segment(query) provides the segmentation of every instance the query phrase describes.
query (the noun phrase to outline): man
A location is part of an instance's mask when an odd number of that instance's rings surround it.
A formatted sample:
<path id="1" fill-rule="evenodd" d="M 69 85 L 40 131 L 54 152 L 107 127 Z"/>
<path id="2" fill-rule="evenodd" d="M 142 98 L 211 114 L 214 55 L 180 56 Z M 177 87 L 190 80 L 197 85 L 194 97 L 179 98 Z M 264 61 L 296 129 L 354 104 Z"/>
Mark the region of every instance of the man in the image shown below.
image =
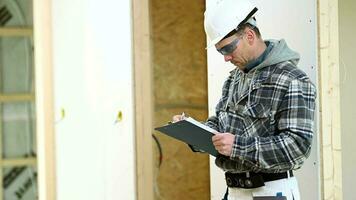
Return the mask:
<path id="1" fill-rule="evenodd" d="M 248 0 L 222 0 L 205 11 L 205 29 L 209 42 L 208 47 L 214 46 L 223 55 L 226 62 L 230 62 L 236 66 L 223 85 L 222 96 L 216 107 L 216 114 L 208 119 L 205 124 L 219 132 L 212 139 L 214 146 L 221 155 L 217 157 L 215 162 L 218 167 L 225 171 L 225 177 L 228 189 L 224 199 L 234 200 L 277 199 L 299 200 L 300 198 L 297 181 L 292 171 L 300 168 L 310 153 L 313 135 L 313 131 L 316 89 L 305 73 L 296 67 L 300 56 L 289 48 L 284 40 L 277 41 L 273 40 L 264 41 L 256 25 L 256 21 L 253 16 L 257 10 Z M 181 120 L 182 116 L 177 115 L 173 117 L 173 121 Z"/>

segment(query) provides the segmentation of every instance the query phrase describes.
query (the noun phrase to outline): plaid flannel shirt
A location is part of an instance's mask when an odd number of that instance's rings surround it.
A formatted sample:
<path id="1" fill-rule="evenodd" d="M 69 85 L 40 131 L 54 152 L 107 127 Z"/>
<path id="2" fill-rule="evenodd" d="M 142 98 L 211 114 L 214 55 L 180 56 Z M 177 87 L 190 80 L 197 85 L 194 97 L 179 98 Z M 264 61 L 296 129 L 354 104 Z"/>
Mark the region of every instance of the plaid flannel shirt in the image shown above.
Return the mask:
<path id="1" fill-rule="evenodd" d="M 226 109 L 231 82 L 235 79 L 233 71 L 224 84 L 222 92 L 222 96 L 216 107 L 216 115 L 209 118 L 205 124 L 220 132 L 229 132 L 235 135 L 235 139 L 230 158 L 225 156 L 218 156 L 215 161 L 216 165 L 225 171 L 236 172 L 245 172 L 249 171 L 258 172 L 277 173 L 300 168 L 304 161 L 310 154 L 313 135 L 313 131 L 316 91 L 315 87 L 305 73 L 296 67 L 294 63 L 290 61 L 286 61 L 274 65 L 259 69 L 252 81 L 251 90 L 246 91 L 241 94 L 237 94 L 237 89 L 242 72 L 238 72 L 235 83 L 235 89 L 232 93 L 232 101 Z"/>

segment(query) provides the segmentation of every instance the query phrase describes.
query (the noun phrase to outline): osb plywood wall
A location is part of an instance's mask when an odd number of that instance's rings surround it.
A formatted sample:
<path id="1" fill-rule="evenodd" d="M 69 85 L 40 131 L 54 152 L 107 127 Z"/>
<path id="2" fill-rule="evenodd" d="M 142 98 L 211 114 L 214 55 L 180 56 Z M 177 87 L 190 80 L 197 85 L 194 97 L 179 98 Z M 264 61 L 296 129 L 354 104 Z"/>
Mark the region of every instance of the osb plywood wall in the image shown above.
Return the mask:
<path id="1" fill-rule="evenodd" d="M 178 1 L 174 0 L 152 0 L 150 6 L 152 41 L 152 54 L 154 69 L 154 103 L 155 101 L 154 125 L 158 126 L 166 123 L 171 119 L 174 114 L 179 114 L 183 111 L 189 115 L 197 119 L 202 121 L 207 118 L 207 69 L 206 65 L 205 36 L 203 26 L 203 15 L 205 8 L 205 0 L 182 0 Z M 191 152 L 188 146 L 184 144 L 157 132 L 154 133 L 161 143 L 163 154 L 163 161 L 160 168 L 155 167 L 156 182 L 155 187 L 155 199 L 176 200 L 174 199 L 197 200 L 205 200 L 210 199 L 209 178 L 209 161 L 207 155 Z M 155 166 L 158 166 L 158 154 L 157 147 L 154 142 Z"/>

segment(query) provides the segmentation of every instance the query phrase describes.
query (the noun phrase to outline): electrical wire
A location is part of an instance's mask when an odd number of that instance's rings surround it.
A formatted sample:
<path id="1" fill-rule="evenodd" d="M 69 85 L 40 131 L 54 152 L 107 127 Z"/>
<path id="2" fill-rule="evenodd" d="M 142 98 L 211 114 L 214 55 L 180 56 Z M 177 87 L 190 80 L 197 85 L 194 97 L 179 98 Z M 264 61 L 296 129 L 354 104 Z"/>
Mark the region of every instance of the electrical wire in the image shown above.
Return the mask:
<path id="1" fill-rule="evenodd" d="M 163 154 L 161 145 L 157 137 L 153 134 L 152 135 L 152 136 L 158 148 L 159 154 L 159 161 L 158 168 L 160 168 L 163 160 Z"/>
<path id="2" fill-rule="evenodd" d="M 160 167 L 161 167 L 163 159 L 163 154 L 162 147 L 159 141 L 159 140 L 156 135 L 152 134 L 152 136 L 157 146 L 159 155 L 159 161 L 157 169 L 158 172 L 156 173 L 154 173 L 154 191 L 156 195 L 159 198 L 157 199 L 162 199 L 162 197 L 160 193 L 159 186 L 157 183 Z"/>

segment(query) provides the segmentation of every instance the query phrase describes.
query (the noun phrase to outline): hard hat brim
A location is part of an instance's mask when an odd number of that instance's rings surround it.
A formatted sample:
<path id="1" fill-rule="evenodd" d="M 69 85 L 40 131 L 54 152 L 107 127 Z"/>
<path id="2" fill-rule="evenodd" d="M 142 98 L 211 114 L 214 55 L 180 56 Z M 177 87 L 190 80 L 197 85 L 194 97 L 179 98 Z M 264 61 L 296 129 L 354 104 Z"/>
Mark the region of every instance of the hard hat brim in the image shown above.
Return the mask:
<path id="1" fill-rule="evenodd" d="M 219 36 L 221 37 L 216 38 L 213 40 L 208 42 L 208 44 L 205 49 L 211 48 L 211 47 L 215 46 L 218 42 L 224 38 L 224 36 Z"/>

